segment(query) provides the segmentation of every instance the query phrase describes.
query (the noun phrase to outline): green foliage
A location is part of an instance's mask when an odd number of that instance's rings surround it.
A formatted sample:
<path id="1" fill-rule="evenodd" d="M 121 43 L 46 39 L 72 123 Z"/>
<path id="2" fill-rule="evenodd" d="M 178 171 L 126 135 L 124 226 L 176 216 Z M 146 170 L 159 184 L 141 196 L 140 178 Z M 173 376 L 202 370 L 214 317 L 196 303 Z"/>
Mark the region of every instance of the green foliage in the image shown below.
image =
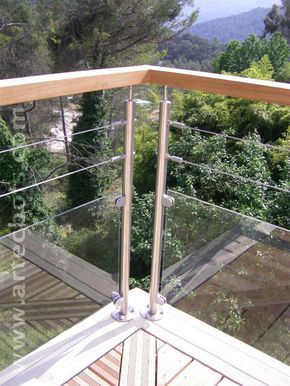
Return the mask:
<path id="1" fill-rule="evenodd" d="M 138 280 L 149 275 L 150 271 L 152 255 L 153 227 L 153 221 L 155 197 L 155 193 L 150 192 L 139 197 L 135 191 L 133 197 L 132 220 L 132 228 L 131 261 L 131 276 Z M 173 253 L 175 258 L 180 257 L 185 247 L 180 241 L 180 238 L 172 236 L 167 226 L 164 233 L 164 238 L 166 241 L 166 247 Z M 143 285 L 147 282 L 145 277 L 145 283 L 143 281 Z M 186 219 L 184 227 L 186 227 Z"/>
<path id="2" fill-rule="evenodd" d="M 49 62 L 47 49 L 45 40 L 39 27 L 39 15 L 29 0 L 4 0 L 0 2 L 0 12 L 1 16 L 0 27 L 0 49 L 1 53 L 0 60 L 0 78 L 7 78 L 35 74 L 47 71 Z"/>
<path id="3" fill-rule="evenodd" d="M 97 200 L 81 207 L 77 209 L 73 209 L 63 216 L 60 216 L 57 220 L 59 227 L 64 233 L 62 238 L 57 240 L 50 238 L 50 241 L 54 242 L 66 250 L 83 259 L 89 262 L 95 266 L 103 270 L 112 274 L 117 275 L 119 262 L 118 258 L 119 244 L 120 212 L 114 205 L 111 198 Z"/>
<path id="4" fill-rule="evenodd" d="M 186 33 L 178 36 L 162 45 L 161 45 L 160 49 L 165 50 L 166 54 L 162 60 L 163 65 L 172 67 L 189 69 L 193 70 L 210 71 L 213 58 L 220 54 L 223 48 L 222 44 L 215 40 L 211 41 Z"/>
<path id="5" fill-rule="evenodd" d="M 149 275 L 152 253 L 153 222 L 154 202 L 155 194 L 152 192 L 145 194 L 140 197 L 134 191 L 132 210 L 132 221 L 131 236 L 132 240 L 131 247 L 131 276 L 139 278 Z"/>
<path id="6" fill-rule="evenodd" d="M 258 62 L 266 55 L 268 56 L 276 74 L 280 71 L 287 62 L 290 52 L 286 39 L 279 33 L 275 33 L 269 40 L 265 38 L 259 38 L 253 34 L 249 36 L 241 43 L 237 41 L 231 41 L 227 46 L 224 52 L 214 60 L 213 64 L 215 72 L 225 72 L 239 74 L 246 70 L 251 66 L 253 62 Z"/>
<path id="7" fill-rule="evenodd" d="M 269 33 L 272 34 L 278 31 L 281 32 L 290 45 L 290 0 L 282 0 L 282 5 L 280 6 L 274 4 L 264 20 L 265 34 Z"/>
<path id="8" fill-rule="evenodd" d="M 139 279 L 135 279 L 137 278 L 132 277 L 129 279 L 129 283 L 130 289 L 138 288 L 143 290 L 149 292 L 150 286 L 150 276 L 144 276 L 146 277 Z"/>
<path id="9" fill-rule="evenodd" d="M 222 331 L 229 333 L 237 332 L 243 329 L 245 322 L 242 316 L 243 308 L 240 304 L 240 298 L 233 296 L 229 296 L 223 293 L 219 293 L 216 298 L 213 302 L 215 304 L 219 304 L 222 309 L 227 311 L 213 311 L 210 315 L 212 323 L 214 326 Z"/>
<path id="10" fill-rule="evenodd" d="M 282 107 L 275 105 L 258 102 L 253 102 L 248 100 L 229 98 L 218 95 L 199 92 L 186 92 L 182 98 L 182 102 L 178 96 L 178 104 L 173 113 L 173 118 L 190 126 L 217 132 L 221 132 L 225 131 L 240 137 L 251 134 L 255 129 L 260 136 L 263 142 L 275 141 L 287 132 L 290 120 L 290 111 L 288 107 Z"/>
<path id="11" fill-rule="evenodd" d="M 218 131 L 219 132 L 230 128 L 230 114 L 227 102 L 227 98 L 216 94 L 211 94 L 200 92 L 189 92 L 184 94 L 182 101 L 178 100 L 177 108 L 174 109 L 173 114 L 173 118 L 194 127 L 204 128 L 210 130 Z M 178 93 L 175 91 L 174 98 L 178 97 Z"/>
<path id="12" fill-rule="evenodd" d="M 264 20 L 265 30 L 266 33 L 270 33 L 272 34 L 277 31 L 281 23 L 281 19 L 280 8 L 277 4 L 274 4 Z"/>
<path id="13" fill-rule="evenodd" d="M 114 0 L 99 4 L 92 0 L 83 1 L 74 0 L 72 1 L 65 1 L 66 5 L 62 7 L 62 11 L 51 29 L 50 40 L 50 49 L 55 61 L 55 69 L 60 70 L 65 66 L 66 70 L 76 66 L 85 67 L 106 67 L 115 64 L 138 63 L 141 56 L 143 61 L 151 62 L 158 59 L 157 45 L 174 34 L 183 30 L 192 24 L 197 16 L 195 12 L 187 16 L 182 15 L 183 6 L 188 5 L 193 5 L 193 0 L 184 0 L 180 1 L 174 0 L 150 0 L 146 2 L 138 2 L 131 0 L 122 1 Z M 54 0 L 46 12 L 51 14 L 56 5 Z M 46 0 L 39 1 L 45 4 Z"/>
<path id="14" fill-rule="evenodd" d="M 68 171 L 72 172 L 110 159 L 113 156 L 111 142 L 106 130 L 104 129 L 74 136 L 71 145 L 71 163 Z M 114 175 L 113 169 L 111 165 L 106 165 L 73 174 L 69 178 L 67 194 L 70 201 L 71 206 L 76 206 L 90 201 L 101 196 L 111 183 Z M 103 126 L 105 122 L 106 112 L 106 104 L 102 92 L 84 93 L 80 103 L 81 116 L 74 129 L 74 133 L 81 133 L 81 132 Z"/>
<path id="15" fill-rule="evenodd" d="M 157 137 L 157 130 L 145 124 L 143 124 L 137 128 L 135 134 L 135 152 L 136 154 L 134 160 L 134 186 L 138 194 L 141 195 L 150 191 L 154 190 L 155 183 L 156 169 L 156 159 Z"/>
<path id="16" fill-rule="evenodd" d="M 245 138 L 251 140 L 237 143 L 228 140 L 223 136 L 207 137 L 191 130 L 183 130 L 170 145 L 170 152 L 196 164 L 205 165 L 213 170 L 196 166 L 188 165 L 169 164 L 169 171 L 168 186 L 190 195 L 193 195 L 204 201 L 211 202 L 223 207 L 228 208 L 247 215 L 272 222 L 282 226 L 287 226 L 286 216 L 282 218 L 283 213 L 289 213 L 289 201 L 287 201 L 287 194 L 276 193 L 255 183 L 268 184 L 273 184 L 274 176 L 274 170 L 269 160 L 268 150 L 259 144 L 260 140 L 259 135 L 253 134 Z M 278 164 L 284 170 L 280 172 L 280 177 L 276 183 L 283 188 L 289 179 L 289 164 Z M 282 201 L 280 216 L 277 211 L 278 207 L 274 202 L 276 200 Z M 237 177 L 235 175 L 253 180 L 252 183 Z M 275 207 L 277 216 L 275 217 Z"/>
<path id="17" fill-rule="evenodd" d="M 279 72 L 276 77 L 276 80 L 280 82 L 290 83 L 290 62 L 289 62 L 284 65 L 284 66 Z"/>
<path id="18" fill-rule="evenodd" d="M 256 62 L 254 60 L 251 64 L 249 68 L 241 72 L 241 75 L 250 78 L 266 80 L 271 80 L 273 76 L 274 72 L 274 69 L 270 60 L 268 56 L 264 55 L 260 60 Z"/>
<path id="19" fill-rule="evenodd" d="M 1 194 L 35 183 L 36 177 L 38 182 L 46 177 L 49 173 L 52 162 L 49 153 L 45 150 L 41 148 L 24 148 L 12 152 L 8 152 L 1 154 L 0 161 L 0 186 Z M 43 219 L 49 215 L 50 211 L 44 202 L 42 195 L 38 188 L 32 188 L 23 192 L 6 197 L 1 198 L 0 204 L 1 206 L 1 213 L 0 228 L 8 226 L 11 230 L 15 230 L 27 225 Z M 25 137 L 20 134 L 15 135 L 11 134 L 4 121 L 0 119 L 0 147 L 2 150 L 11 148 L 25 143 Z M 12 217 L 17 214 L 17 221 Z"/>

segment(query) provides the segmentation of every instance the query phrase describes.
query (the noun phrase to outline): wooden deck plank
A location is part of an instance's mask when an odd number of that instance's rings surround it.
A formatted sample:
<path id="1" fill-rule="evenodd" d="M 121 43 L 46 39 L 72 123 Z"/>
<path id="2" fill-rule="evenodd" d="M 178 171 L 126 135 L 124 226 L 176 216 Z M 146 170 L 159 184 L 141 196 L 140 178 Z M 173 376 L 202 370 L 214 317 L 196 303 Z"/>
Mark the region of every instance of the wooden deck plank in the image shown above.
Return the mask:
<path id="1" fill-rule="evenodd" d="M 255 345 L 258 349 L 269 354 L 275 355 L 276 358 L 282 361 L 289 356 L 290 352 L 290 307 L 288 307 L 279 318 L 275 322 L 258 340 Z M 271 342 L 271 344 L 268 343 Z"/>
<path id="2" fill-rule="evenodd" d="M 62 249 L 44 240 L 40 244 L 26 236 L 25 243 L 26 248 L 25 253 L 25 259 L 26 259 L 65 283 L 102 305 L 107 304 L 110 300 L 111 293 L 113 290 L 117 290 L 117 284 L 110 276 L 104 276 L 104 271 L 101 270 L 95 267 L 91 267 L 87 270 L 83 267 L 81 270 L 80 265 L 75 262 L 81 259 L 68 253 L 66 258 L 64 257 L 65 253 Z M 1 241 L 6 247 L 13 250 L 15 243 L 12 239 L 6 238 Z M 41 245 L 45 245 L 45 248 L 40 249 Z M 94 274 L 91 270 L 94 269 Z"/>
<path id="3" fill-rule="evenodd" d="M 251 345 L 255 345 L 259 338 L 265 334 L 269 328 L 279 317 L 287 308 L 287 305 L 282 305 L 278 304 L 278 305 L 267 306 L 267 307 L 252 308 L 246 311 L 242 316 L 245 323 L 242 329 L 235 333 L 235 337 Z"/>
<path id="4" fill-rule="evenodd" d="M 80 379 L 88 385 L 102 385 L 119 386 L 119 377 L 121 362 L 121 355 L 114 349 L 108 353 L 94 363 L 90 365 L 76 376 L 72 379 L 76 381 Z M 122 345 L 118 346 L 118 348 L 122 352 Z"/>
<path id="5" fill-rule="evenodd" d="M 94 385 L 108 386 L 112 386 L 112 385 L 108 383 L 103 379 L 101 378 L 95 373 L 88 368 L 83 371 L 83 373 L 84 373 L 91 378 L 94 383 Z"/>
<path id="6" fill-rule="evenodd" d="M 165 344 L 166 343 L 158 339 L 156 339 L 156 348 L 158 353 L 158 350 L 162 348 Z"/>
<path id="7" fill-rule="evenodd" d="M 192 363 L 192 358 L 182 353 L 171 346 L 165 343 L 158 351 L 157 360 L 157 385 L 161 386 L 169 384 L 191 361 Z"/>
<path id="8" fill-rule="evenodd" d="M 89 366 L 89 369 L 93 372 L 99 377 L 109 384 L 114 386 L 118 386 L 118 379 L 116 378 L 116 374 L 112 373 L 110 369 L 110 367 L 104 365 L 104 364 L 100 359 L 100 362 L 96 364 L 91 364 L 93 365 Z"/>
<path id="9" fill-rule="evenodd" d="M 120 379 L 120 386 L 155 386 L 155 369 L 156 341 L 154 337 L 146 333 L 142 330 L 139 330 L 124 342 L 122 361 Z"/>
<path id="10" fill-rule="evenodd" d="M 21 275 L 25 276 L 25 280 L 31 280 L 31 279 L 42 271 L 40 268 L 33 264 L 28 261 L 25 261 L 25 267 L 22 271 L 21 269 Z M 13 276 L 11 272 L 4 272 L 3 280 L 1 281 L 0 286 L 0 291 L 1 293 L 5 291 L 9 292 L 15 283 L 14 279 L 13 281 Z"/>
<path id="11" fill-rule="evenodd" d="M 218 383 L 218 386 L 238 386 L 239 384 L 232 381 L 226 378 L 224 378 L 221 380 L 222 381 Z"/>
<path id="12" fill-rule="evenodd" d="M 88 382 L 87 384 L 86 380 L 82 379 L 82 377 L 80 377 L 79 375 L 75 377 L 74 380 L 77 384 L 79 386 L 88 386 Z"/>
<path id="13" fill-rule="evenodd" d="M 45 249 L 44 254 L 45 259 L 49 259 L 50 254 L 53 260 L 57 257 L 63 265 L 67 261 L 81 268 L 94 274 L 96 273 L 96 267 L 90 263 L 85 260 L 74 255 L 68 251 L 63 249 L 52 243 L 42 238 L 39 234 L 33 232 L 29 234 L 30 240 L 29 244 L 31 252 L 36 253 L 39 249 L 39 244 L 43 245 Z M 103 277 L 104 279 L 111 280 L 111 274 L 105 271 L 100 269 L 98 272 L 99 276 Z"/>
<path id="14" fill-rule="evenodd" d="M 88 375 L 83 371 L 83 372 L 78 375 L 75 379 L 79 379 L 83 381 L 85 386 L 98 386 L 98 382 L 97 384 L 95 380 L 94 380 Z"/>
<path id="15" fill-rule="evenodd" d="M 233 267 L 236 260 L 239 261 L 241 256 L 243 256 L 256 245 L 267 239 L 269 234 L 276 227 L 266 223 L 262 223 L 253 227 L 253 233 L 250 237 L 244 234 L 245 232 L 241 226 L 235 226 L 218 237 L 200 248 L 181 260 L 167 268 L 163 272 L 163 281 L 165 284 L 162 292 L 167 298 L 169 303 L 173 304 L 211 278 L 223 268 L 228 266 Z M 182 290 L 174 288 L 170 280 L 171 276 L 178 277 L 178 286 L 182 285 Z M 245 285 L 245 289 L 250 287 Z M 169 284 L 165 285 L 168 280 Z"/>
<path id="16" fill-rule="evenodd" d="M 35 233 L 31 233 L 26 240 L 26 249 L 35 254 L 39 254 L 41 258 L 49 263 L 53 263 L 56 267 L 60 268 L 74 275 L 78 272 L 78 279 L 93 287 L 96 285 L 96 275 L 97 273 L 98 280 L 102 286 L 102 291 L 111 291 L 111 286 L 116 284 L 111 274 L 95 266 L 50 242 L 44 239 Z M 40 255 L 40 246 L 42 246 Z"/>
<path id="17" fill-rule="evenodd" d="M 222 375 L 212 370 L 206 366 L 195 360 L 185 368 L 173 381 L 168 384 L 171 386 L 216 386 L 222 378 Z"/>
<path id="18" fill-rule="evenodd" d="M 66 383 L 65 386 L 79 386 L 78 382 L 77 382 L 73 379 L 72 379 Z"/>
<path id="19" fill-rule="evenodd" d="M 290 273 L 289 256 L 289 239 L 282 233 L 280 236 L 279 230 L 275 229 L 268 235 L 234 261 L 208 280 L 188 296 L 185 297 L 175 304 L 176 307 L 191 314 L 216 327 L 223 329 L 223 325 L 218 321 L 229 317 L 230 301 L 217 301 L 219 295 L 223 295 L 227 299 L 232 298 L 239 307 L 241 314 L 241 328 L 234 331 L 226 330 L 232 335 L 250 344 L 255 345 L 259 338 L 264 335 L 271 340 L 271 334 L 267 334 L 267 330 L 275 324 L 278 317 L 290 305 L 290 296 L 289 277 Z M 274 345 L 279 352 L 278 341 L 272 334 L 273 340 L 264 343 L 265 353 L 276 353 L 270 349 Z M 285 348 L 285 344 L 280 338 L 282 352 Z M 263 345 L 254 347 L 261 349 Z M 281 356 L 276 357 L 281 360 Z"/>

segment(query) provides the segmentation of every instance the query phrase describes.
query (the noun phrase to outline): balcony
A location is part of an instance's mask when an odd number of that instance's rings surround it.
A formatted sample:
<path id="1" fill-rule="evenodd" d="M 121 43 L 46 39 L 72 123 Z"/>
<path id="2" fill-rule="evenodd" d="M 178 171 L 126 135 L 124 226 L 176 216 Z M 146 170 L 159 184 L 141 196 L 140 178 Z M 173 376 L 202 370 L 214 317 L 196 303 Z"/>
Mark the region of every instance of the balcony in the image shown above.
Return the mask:
<path id="1" fill-rule="evenodd" d="M 169 87 L 197 90 L 241 98 L 290 106 L 290 86 L 285 84 L 227 76 L 148 66 L 121 68 L 41 76 L 0 81 L 0 106 L 40 100 L 93 91 L 129 87 L 129 96 L 126 102 L 125 120 L 109 125 L 109 129 L 124 128 L 123 154 L 117 153 L 105 160 L 96 159 L 92 164 L 82 169 L 46 179 L 1 194 L 0 199 L 67 178 L 70 173 L 77 173 L 107 165 L 117 168 L 123 180 L 107 195 L 54 215 L 52 220 L 65 229 L 73 223 L 76 236 L 81 233 L 85 218 L 89 230 L 91 220 L 102 221 L 108 232 L 100 240 L 93 239 L 93 248 L 101 251 L 103 258 L 95 266 L 82 259 L 83 250 L 70 250 L 71 246 L 59 241 L 52 231 L 51 217 L 0 237 L 0 260 L 3 273 L 0 277 L 1 343 L 1 361 L 0 384 L 9 385 L 267 385 L 290 385 L 290 353 L 289 284 L 290 232 L 275 225 L 246 216 L 166 188 L 167 163 L 185 164 L 191 162 L 167 151 L 170 119 Z M 129 290 L 130 244 L 132 205 L 132 183 L 134 144 L 133 137 L 135 122 L 132 86 L 165 85 L 163 99 L 160 104 L 154 222 L 150 293 L 137 289 Z M 0 149 L 0 156 L 24 146 L 36 147 L 46 141 L 53 143 L 54 139 L 47 139 L 12 149 Z M 170 242 L 174 239 L 183 245 L 182 253 L 178 255 Z M 289 190 L 273 186 L 262 186 L 289 194 Z M 83 249 L 89 248 L 90 238 L 81 245 Z M 172 126 L 183 129 L 182 123 L 171 122 Z M 21 346 L 21 332 L 26 342 L 25 348 Z M 19 285 L 26 283 L 22 294 Z M 243 178 L 245 183 L 254 183 L 249 179 Z M 206 169 L 207 165 L 192 165 Z M 25 323 L 25 334 L 20 328 Z M 108 269 L 108 259 L 113 262 Z M 120 236 L 120 260 L 118 254 Z"/>

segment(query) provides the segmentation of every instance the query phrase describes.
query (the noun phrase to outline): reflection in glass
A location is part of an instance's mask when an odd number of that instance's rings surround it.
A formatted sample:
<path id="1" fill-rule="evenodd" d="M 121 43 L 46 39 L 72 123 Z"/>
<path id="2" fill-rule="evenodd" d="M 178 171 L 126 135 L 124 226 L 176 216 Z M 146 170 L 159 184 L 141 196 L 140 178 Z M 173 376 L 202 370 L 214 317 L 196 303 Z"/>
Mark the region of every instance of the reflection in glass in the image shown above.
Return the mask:
<path id="1" fill-rule="evenodd" d="M 119 210 L 115 208 L 112 197 L 98 199 L 35 225 L 0 238 L 0 368 L 2 369 L 21 357 L 32 351 L 61 332 L 93 313 L 103 306 L 111 301 L 111 292 L 118 290 L 118 248 L 119 226 Z"/>
<path id="2" fill-rule="evenodd" d="M 166 212 L 165 246 L 162 277 L 162 293 L 170 304 L 233 336 L 290 365 L 290 231 L 236 213 L 182 194 L 171 191 L 168 193 L 175 198 L 175 205 Z"/>

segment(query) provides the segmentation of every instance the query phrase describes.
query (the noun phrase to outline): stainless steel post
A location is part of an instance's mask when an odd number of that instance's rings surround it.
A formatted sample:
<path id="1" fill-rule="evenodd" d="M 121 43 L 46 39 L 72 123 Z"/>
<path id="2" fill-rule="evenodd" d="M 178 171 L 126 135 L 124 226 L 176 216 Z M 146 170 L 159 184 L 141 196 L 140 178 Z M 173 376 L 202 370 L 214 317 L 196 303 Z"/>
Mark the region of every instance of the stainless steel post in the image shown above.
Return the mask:
<path id="1" fill-rule="evenodd" d="M 162 311 L 160 306 L 163 302 L 162 297 L 158 294 L 160 281 L 161 254 L 163 234 L 164 208 L 164 201 L 167 196 L 165 196 L 167 167 L 168 139 L 169 130 L 170 110 L 171 102 L 167 100 L 167 87 L 164 88 L 164 98 L 160 104 L 160 114 L 159 131 L 158 144 L 157 167 L 155 199 L 154 225 L 153 242 L 153 250 L 151 270 L 150 299 L 149 309 L 141 314 L 148 319 L 156 320 L 161 317 Z"/>
<path id="2" fill-rule="evenodd" d="M 119 310 L 113 312 L 112 316 L 118 320 L 124 321 L 132 319 L 134 310 L 129 307 L 128 298 L 129 288 L 130 266 L 131 227 L 132 197 L 133 173 L 134 141 L 134 102 L 132 98 L 132 87 L 130 87 L 129 98 L 125 103 L 126 125 L 124 139 L 124 156 L 123 173 L 122 196 L 118 199 L 120 203 L 119 206 L 117 200 L 117 206 L 122 207 L 122 212 L 121 247 L 121 256 L 120 279 L 120 295 L 114 300 L 119 306 Z"/>

